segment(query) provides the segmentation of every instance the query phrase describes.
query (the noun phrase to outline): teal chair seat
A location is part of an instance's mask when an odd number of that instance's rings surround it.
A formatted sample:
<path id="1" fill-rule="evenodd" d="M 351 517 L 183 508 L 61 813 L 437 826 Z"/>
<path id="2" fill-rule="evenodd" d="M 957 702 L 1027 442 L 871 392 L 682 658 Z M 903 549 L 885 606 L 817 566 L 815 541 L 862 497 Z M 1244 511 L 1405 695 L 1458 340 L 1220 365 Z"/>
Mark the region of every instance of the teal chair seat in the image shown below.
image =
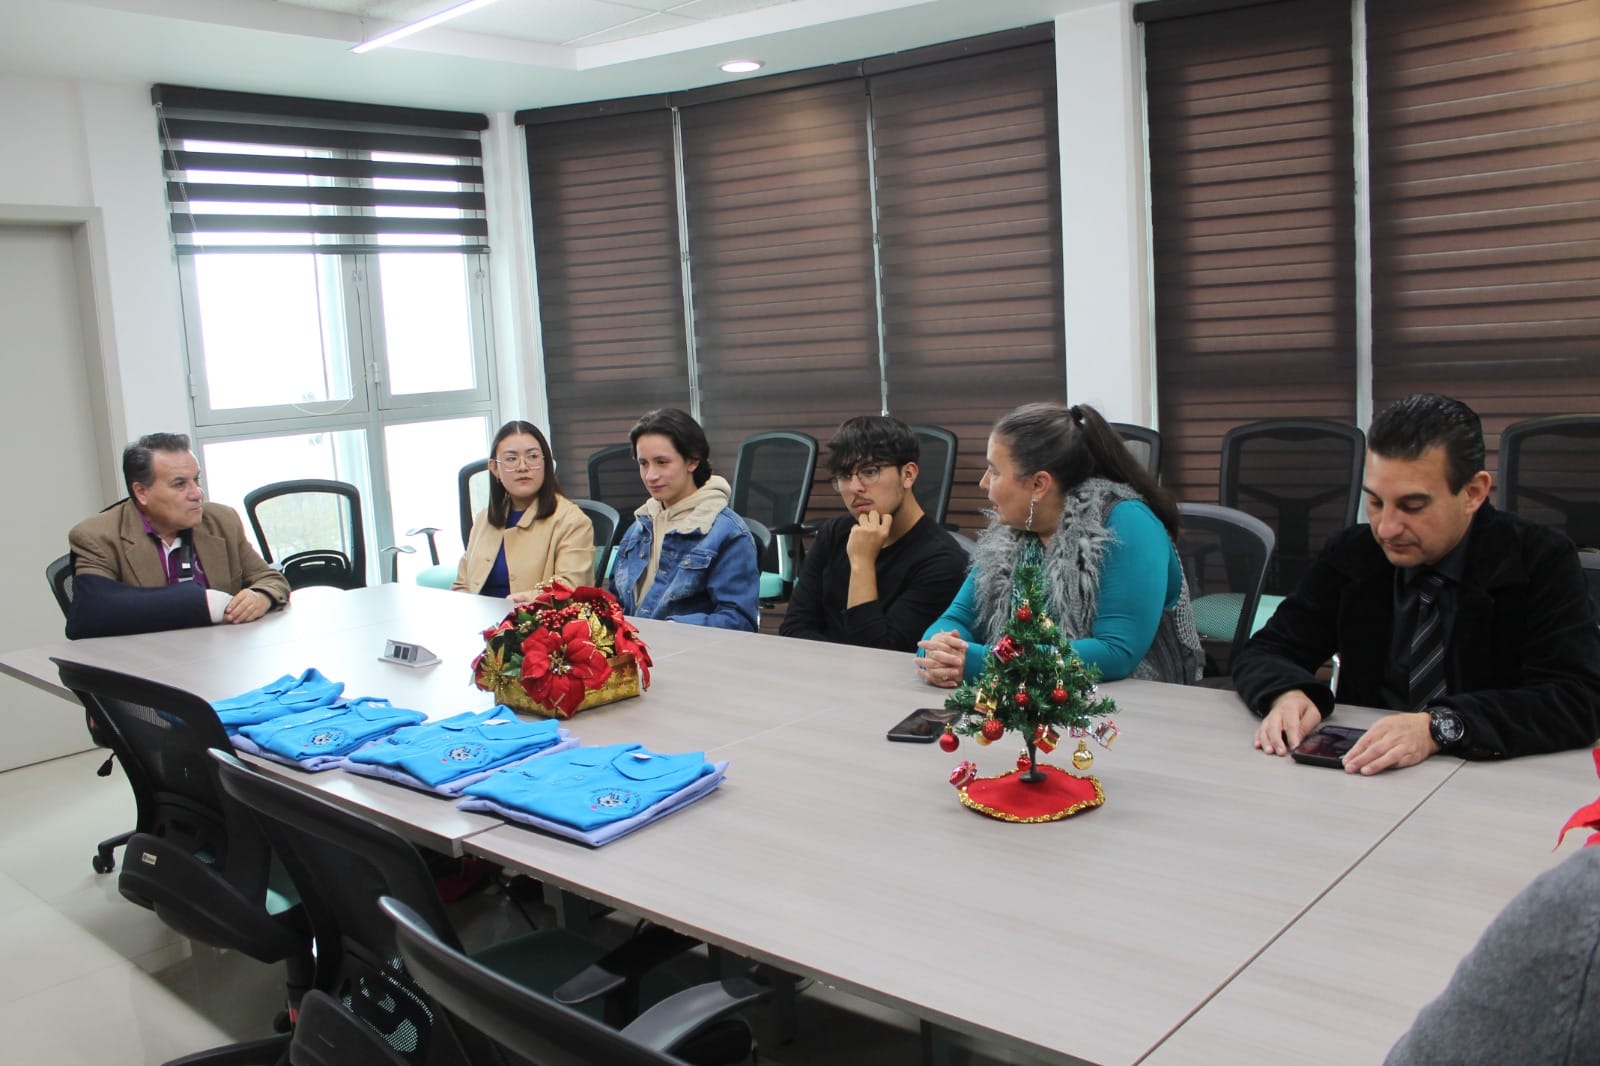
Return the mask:
<path id="1" fill-rule="evenodd" d="M 458 567 L 440 564 L 430 566 L 419 572 L 416 578 L 416 584 L 426 587 L 450 590 L 458 571 Z"/>

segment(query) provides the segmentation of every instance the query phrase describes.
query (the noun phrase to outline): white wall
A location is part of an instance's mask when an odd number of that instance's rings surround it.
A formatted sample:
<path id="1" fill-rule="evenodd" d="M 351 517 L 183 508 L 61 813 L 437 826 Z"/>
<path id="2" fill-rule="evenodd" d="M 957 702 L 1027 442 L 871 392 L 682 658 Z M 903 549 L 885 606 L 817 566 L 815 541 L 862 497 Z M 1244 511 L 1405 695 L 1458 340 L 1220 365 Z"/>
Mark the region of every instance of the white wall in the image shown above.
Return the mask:
<path id="1" fill-rule="evenodd" d="M 1155 404 L 1148 306 L 1142 83 L 1137 33 L 1133 25 L 1129 0 L 1115 1 L 1057 17 L 1055 24 L 1062 179 L 1067 392 L 1071 401 L 1092 403 L 1111 420 L 1155 426 Z"/>
<path id="2" fill-rule="evenodd" d="M 168 236 L 154 113 L 146 85 L 99 83 L 0 75 L 0 98 L 14 103 L 0 112 L 0 143 L 23 147 L 0 167 L 0 219 L 31 217 L 30 209 L 99 208 L 103 246 L 98 249 L 107 289 L 99 312 L 103 333 L 100 339 L 107 408 L 106 462 L 114 468 L 123 442 L 148 431 L 188 429 L 178 283 Z"/>

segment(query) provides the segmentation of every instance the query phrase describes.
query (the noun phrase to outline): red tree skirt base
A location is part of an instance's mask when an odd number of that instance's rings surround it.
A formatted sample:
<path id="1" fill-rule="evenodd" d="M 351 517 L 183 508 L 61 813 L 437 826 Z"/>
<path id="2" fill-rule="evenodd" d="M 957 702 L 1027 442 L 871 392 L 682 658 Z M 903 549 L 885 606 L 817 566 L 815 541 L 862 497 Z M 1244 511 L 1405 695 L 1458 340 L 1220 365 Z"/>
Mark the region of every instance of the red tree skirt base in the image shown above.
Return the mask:
<path id="1" fill-rule="evenodd" d="M 1055 821 L 1103 804 L 1105 797 L 1098 779 L 1093 776 L 1079 777 L 1053 765 L 1040 765 L 1039 769 L 1046 775 L 1045 780 L 1031 784 L 1019 780 L 1023 771 L 1015 770 L 993 777 L 976 779 L 959 789 L 960 802 L 970 809 L 991 817 L 1010 822 L 1031 823 Z"/>

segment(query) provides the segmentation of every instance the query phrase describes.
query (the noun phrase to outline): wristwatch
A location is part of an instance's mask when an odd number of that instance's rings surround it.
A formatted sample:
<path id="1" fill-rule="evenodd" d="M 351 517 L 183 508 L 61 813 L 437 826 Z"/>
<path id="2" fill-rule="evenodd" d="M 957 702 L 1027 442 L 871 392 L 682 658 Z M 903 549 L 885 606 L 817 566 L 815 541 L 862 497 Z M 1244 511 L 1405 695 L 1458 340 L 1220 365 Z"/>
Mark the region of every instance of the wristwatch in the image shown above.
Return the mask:
<path id="1" fill-rule="evenodd" d="M 1448 751 L 1464 738 L 1464 723 L 1459 713 L 1448 707 L 1435 707 L 1429 709 L 1430 721 L 1430 734 L 1434 742 L 1443 750 Z"/>

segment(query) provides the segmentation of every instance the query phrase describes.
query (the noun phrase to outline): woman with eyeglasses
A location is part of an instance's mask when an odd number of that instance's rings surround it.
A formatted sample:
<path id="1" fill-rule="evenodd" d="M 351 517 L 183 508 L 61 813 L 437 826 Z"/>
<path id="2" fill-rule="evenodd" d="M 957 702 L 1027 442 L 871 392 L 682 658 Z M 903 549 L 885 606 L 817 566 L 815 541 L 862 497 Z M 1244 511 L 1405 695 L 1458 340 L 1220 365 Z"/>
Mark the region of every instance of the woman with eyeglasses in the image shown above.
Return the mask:
<path id="1" fill-rule="evenodd" d="M 609 584 L 627 614 L 719 628 L 753 631 L 759 626 L 759 568 L 753 538 L 743 520 L 728 505 L 732 491 L 726 479 L 713 473 L 705 431 L 691 415 L 668 407 L 645 413 L 629 433 L 642 481 L 650 498 L 635 511 L 636 520 L 621 540 Z"/>
<path id="2" fill-rule="evenodd" d="M 539 585 L 556 577 L 574 586 L 592 584 L 595 553 L 592 523 L 586 514 L 562 493 L 548 442 L 538 426 L 516 419 L 503 425 L 494 438 L 489 457 L 490 488 L 488 505 L 476 515 L 453 588 L 488 596 L 509 597 L 517 603 L 531 599 Z"/>
<path id="3" fill-rule="evenodd" d="M 978 677 L 991 644 L 1002 635 L 1006 620 L 1017 606 L 1012 575 L 1022 564 L 1039 566 L 1048 601 L 1044 606 L 1085 664 L 1097 668 L 1102 680 L 1133 678 L 1190 684 L 1201 677 L 1203 656 L 1175 543 L 1180 516 L 1174 499 L 1132 456 L 1121 439 L 1092 406 L 1036 403 L 1019 407 L 994 424 L 987 446 L 987 469 L 980 482 L 994 508 L 991 523 L 979 538 L 971 570 L 952 604 L 919 642 L 918 670 L 929 684 L 947 688 Z"/>

